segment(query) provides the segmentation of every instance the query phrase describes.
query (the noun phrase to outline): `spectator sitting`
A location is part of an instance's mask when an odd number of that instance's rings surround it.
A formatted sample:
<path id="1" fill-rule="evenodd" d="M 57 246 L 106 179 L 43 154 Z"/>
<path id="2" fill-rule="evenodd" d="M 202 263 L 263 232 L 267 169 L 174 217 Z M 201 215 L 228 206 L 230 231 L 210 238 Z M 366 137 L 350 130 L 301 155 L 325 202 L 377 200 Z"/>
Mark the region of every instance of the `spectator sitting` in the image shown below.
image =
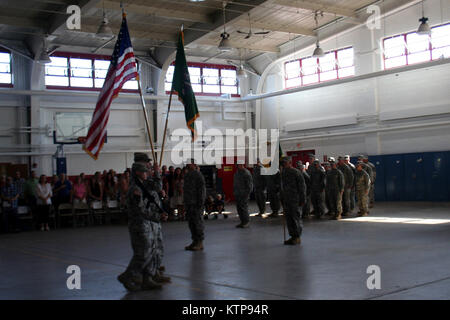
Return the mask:
<path id="1" fill-rule="evenodd" d="M 19 194 L 13 182 L 12 177 L 7 177 L 5 186 L 2 187 L 1 192 L 1 197 L 3 201 L 2 205 L 3 207 L 3 226 L 5 232 L 11 232 L 10 225 L 12 225 L 12 230 L 16 232 L 20 231 L 18 228 L 18 202 Z"/>
<path id="2" fill-rule="evenodd" d="M 59 177 L 59 180 L 54 186 L 55 202 L 56 207 L 57 209 L 59 205 L 63 203 L 68 203 L 70 202 L 70 198 L 72 187 L 72 185 L 70 181 L 66 179 L 66 175 L 62 172 Z"/>
<path id="3" fill-rule="evenodd" d="M 116 200 L 117 198 L 118 188 L 118 184 L 117 184 L 112 170 L 110 170 L 107 174 L 105 181 L 104 188 L 104 193 L 105 199 L 106 201 L 111 200 Z"/>
<path id="4" fill-rule="evenodd" d="M 87 187 L 85 183 L 82 179 L 81 176 L 78 176 L 73 186 L 73 188 L 71 194 L 71 203 L 75 204 L 82 203 L 87 203 Z"/>
<path id="5" fill-rule="evenodd" d="M 25 198 L 25 179 L 21 177 L 21 175 L 20 171 L 17 171 L 15 174 L 14 184 L 15 184 L 18 194 L 19 192 L 19 197 L 18 202 L 19 200 L 19 206 L 23 206 L 26 205 Z"/>
<path id="6" fill-rule="evenodd" d="M 223 214 L 224 217 L 225 219 L 228 218 L 228 215 L 224 214 L 223 213 L 224 207 L 224 201 L 222 200 L 222 196 L 221 194 L 217 194 L 215 199 L 214 202 L 214 211 L 217 211 L 216 219 L 217 218 L 219 214 Z"/>
<path id="7" fill-rule="evenodd" d="M 45 175 L 40 175 L 39 182 L 36 189 L 37 201 L 37 206 L 38 222 L 41 227 L 41 231 L 49 231 L 49 224 L 48 226 L 51 202 L 52 192 L 52 186 L 48 183 Z"/>
<path id="8" fill-rule="evenodd" d="M 88 189 L 88 193 L 90 201 L 97 201 L 102 202 L 104 189 L 104 186 L 102 181 L 100 172 L 96 171 Z"/>
<path id="9" fill-rule="evenodd" d="M 204 215 L 204 219 L 207 220 L 209 216 L 210 215 L 212 214 L 214 207 L 214 200 L 213 196 L 210 195 L 206 198 L 205 203 L 205 208 L 206 214 Z"/>
<path id="10" fill-rule="evenodd" d="M 128 170 L 125 170 L 123 174 L 121 176 L 119 180 L 120 196 L 120 202 L 122 207 L 125 207 L 126 203 L 126 196 L 128 191 L 130 179 L 130 174 Z"/>

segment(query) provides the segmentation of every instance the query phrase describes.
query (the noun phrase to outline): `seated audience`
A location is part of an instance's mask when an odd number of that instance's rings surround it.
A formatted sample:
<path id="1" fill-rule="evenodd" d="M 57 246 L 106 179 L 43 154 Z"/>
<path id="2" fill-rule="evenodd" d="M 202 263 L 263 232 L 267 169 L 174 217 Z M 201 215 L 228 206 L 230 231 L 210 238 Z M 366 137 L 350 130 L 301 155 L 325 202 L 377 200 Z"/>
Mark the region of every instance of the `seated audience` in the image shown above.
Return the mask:
<path id="1" fill-rule="evenodd" d="M 80 174 L 80 176 L 76 177 L 76 178 L 71 194 L 71 203 L 75 204 L 82 203 L 87 203 L 87 187 Z"/>
<path id="2" fill-rule="evenodd" d="M 7 177 L 5 185 L 1 189 L 0 194 L 3 201 L 2 204 L 2 216 L 4 232 L 8 232 L 12 231 L 16 232 L 20 231 L 18 227 L 18 203 L 19 193 L 18 193 L 15 185 L 14 185 L 12 177 Z"/>

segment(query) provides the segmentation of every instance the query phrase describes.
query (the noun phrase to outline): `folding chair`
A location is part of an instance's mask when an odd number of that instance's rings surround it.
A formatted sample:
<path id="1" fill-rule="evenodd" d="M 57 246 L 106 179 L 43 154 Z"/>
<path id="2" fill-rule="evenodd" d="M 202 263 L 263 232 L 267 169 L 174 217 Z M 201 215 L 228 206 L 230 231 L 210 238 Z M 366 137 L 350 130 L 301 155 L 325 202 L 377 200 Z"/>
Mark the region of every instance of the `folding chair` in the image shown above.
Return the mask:
<path id="1" fill-rule="evenodd" d="M 91 212 L 94 222 L 97 220 L 99 223 L 100 224 L 106 223 L 107 211 L 102 201 L 92 201 L 90 205 Z"/>
<path id="2" fill-rule="evenodd" d="M 27 206 L 18 206 L 17 210 L 18 218 L 19 222 L 20 220 L 20 226 L 23 227 L 24 223 L 22 222 L 28 221 L 32 230 L 34 229 L 33 216 L 31 211 L 29 207 Z"/>
<path id="3" fill-rule="evenodd" d="M 72 204 L 67 203 L 63 203 L 58 206 L 58 227 L 62 226 L 61 225 L 61 220 L 65 218 L 72 218 L 72 226 L 75 227 L 75 218 L 73 210 Z"/>
<path id="4" fill-rule="evenodd" d="M 108 215 L 110 222 L 115 221 L 119 221 L 119 223 L 122 219 L 122 211 L 120 207 L 119 201 L 115 200 L 107 200 L 106 207 L 107 207 Z"/>
<path id="5" fill-rule="evenodd" d="M 86 222 L 85 225 L 89 225 L 92 224 L 92 217 L 90 212 L 89 207 L 86 203 L 80 202 L 73 204 L 73 210 L 75 225 L 74 224 L 75 228 L 78 224 L 78 219 L 79 217 L 83 217 L 84 221 Z"/>

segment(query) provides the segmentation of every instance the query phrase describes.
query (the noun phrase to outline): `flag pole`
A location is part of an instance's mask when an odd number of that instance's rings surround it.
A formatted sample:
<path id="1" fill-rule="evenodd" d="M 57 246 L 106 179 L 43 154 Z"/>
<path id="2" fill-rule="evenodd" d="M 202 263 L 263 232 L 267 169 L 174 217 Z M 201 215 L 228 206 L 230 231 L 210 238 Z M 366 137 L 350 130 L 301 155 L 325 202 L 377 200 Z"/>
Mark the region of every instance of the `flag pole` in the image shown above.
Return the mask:
<path id="1" fill-rule="evenodd" d="M 165 143 L 167 130 L 169 113 L 170 112 L 171 104 L 173 93 L 173 91 L 171 90 L 169 99 L 168 108 L 166 116 L 165 126 L 164 131 L 162 143 L 161 149 L 160 164 L 162 164 Z"/>
<path id="2" fill-rule="evenodd" d="M 144 117 L 145 122 L 148 136 L 148 138 L 150 142 L 152 154 L 152 157 L 154 161 L 154 164 L 157 164 L 157 157 L 154 150 L 153 139 L 152 139 L 148 117 L 147 108 L 146 110 L 145 100 L 142 93 L 142 90 L 140 82 L 140 76 L 138 80 L 137 78 L 138 86 L 138 90 L 140 95 L 142 108 L 143 109 Z"/>

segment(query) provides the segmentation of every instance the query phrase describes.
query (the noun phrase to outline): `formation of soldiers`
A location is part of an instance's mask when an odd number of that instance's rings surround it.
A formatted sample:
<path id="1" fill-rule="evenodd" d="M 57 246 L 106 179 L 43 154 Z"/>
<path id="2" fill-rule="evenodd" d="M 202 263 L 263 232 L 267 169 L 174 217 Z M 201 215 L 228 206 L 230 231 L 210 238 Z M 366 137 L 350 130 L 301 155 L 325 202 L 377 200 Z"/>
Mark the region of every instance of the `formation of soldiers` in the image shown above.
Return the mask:
<path id="1" fill-rule="evenodd" d="M 320 220 L 327 214 L 338 220 L 350 214 L 355 207 L 355 195 L 358 202 L 359 216 L 367 215 L 374 202 L 374 185 L 376 177 L 376 167 L 369 162 L 367 156 L 360 156 L 356 167 L 351 163 L 349 156 L 331 158 L 321 165 L 314 155 L 310 155 L 308 168 L 299 161 L 293 166 L 291 157 L 283 157 L 280 162 L 280 168 L 274 175 L 261 175 L 262 164 L 258 161 L 253 170 L 252 175 L 243 162 L 238 163 L 233 185 L 237 211 L 240 221 L 236 228 L 248 228 L 250 223 L 248 204 L 250 194 L 254 191 L 260 217 L 266 215 L 266 190 L 272 212 L 268 217 L 277 217 L 282 208 L 290 238 L 283 243 L 287 245 L 300 245 L 303 226 L 302 217 L 314 216 Z M 133 256 L 125 272 L 118 276 L 118 280 L 130 291 L 158 289 L 164 284 L 171 281 L 170 277 L 164 276 L 164 267 L 162 261 L 164 252 L 161 222 L 167 220 L 167 215 L 161 207 L 160 195 L 162 191 L 162 179 L 157 165 L 152 166 L 149 157 L 143 153 L 136 153 L 133 163 L 129 188 L 127 194 L 128 225 L 133 252 Z M 184 178 L 183 191 L 183 199 L 189 228 L 191 233 L 192 243 L 184 248 L 189 251 L 203 250 L 204 233 L 203 214 L 206 195 L 205 179 L 192 159 L 187 166 L 188 171 Z M 325 207 L 329 210 L 325 214 Z"/>

